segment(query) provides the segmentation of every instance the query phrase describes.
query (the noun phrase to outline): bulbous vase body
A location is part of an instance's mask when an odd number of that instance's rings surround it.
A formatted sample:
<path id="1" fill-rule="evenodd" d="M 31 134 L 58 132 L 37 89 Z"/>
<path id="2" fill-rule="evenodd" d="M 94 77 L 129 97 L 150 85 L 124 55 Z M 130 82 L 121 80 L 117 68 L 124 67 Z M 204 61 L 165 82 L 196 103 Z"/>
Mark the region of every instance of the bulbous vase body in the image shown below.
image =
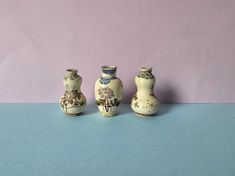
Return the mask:
<path id="1" fill-rule="evenodd" d="M 142 116 L 148 116 L 156 114 L 156 113 L 159 109 L 159 103 L 156 96 L 154 94 L 154 87 L 156 80 L 154 76 L 153 74 L 152 76 L 152 68 L 141 67 L 140 72 L 135 78 L 135 83 L 137 87 L 137 91 L 135 95 L 132 98 L 131 103 L 131 107 L 132 109 L 137 115 Z"/>
<path id="2" fill-rule="evenodd" d="M 117 67 L 115 66 L 103 66 L 102 69 L 102 76 L 98 79 L 97 80 L 95 84 L 95 95 L 96 103 L 101 114 L 101 115 L 109 117 L 109 116 L 113 116 L 117 115 L 120 104 L 122 99 L 123 89 L 123 85 L 120 79 L 116 77 L 116 71 Z"/>
<path id="3" fill-rule="evenodd" d="M 64 113 L 68 115 L 75 116 L 81 113 L 84 109 L 86 105 L 86 99 L 82 92 L 81 93 L 81 88 L 82 78 L 78 75 L 77 74 L 77 70 L 75 69 L 68 69 L 63 81 L 65 87 L 65 91 L 64 95 L 60 98 L 60 105 L 61 109 Z"/>

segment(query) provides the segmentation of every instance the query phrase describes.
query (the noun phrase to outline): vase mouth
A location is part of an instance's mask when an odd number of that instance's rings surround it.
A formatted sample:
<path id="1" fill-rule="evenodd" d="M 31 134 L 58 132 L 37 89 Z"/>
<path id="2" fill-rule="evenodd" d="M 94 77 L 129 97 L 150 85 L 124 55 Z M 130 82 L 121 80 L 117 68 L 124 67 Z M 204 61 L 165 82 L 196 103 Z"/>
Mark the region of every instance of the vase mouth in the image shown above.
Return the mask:
<path id="1" fill-rule="evenodd" d="M 103 67 L 102 65 L 102 70 L 116 70 L 117 68 L 117 66 L 111 65 L 104 65 Z"/>
<path id="2" fill-rule="evenodd" d="M 140 70 L 142 72 L 151 72 L 152 70 L 152 68 L 150 67 L 141 67 Z"/>
<path id="3" fill-rule="evenodd" d="M 112 76 L 115 75 L 117 68 L 117 66 L 111 65 L 104 65 L 106 66 L 102 66 L 102 71 L 104 74 Z"/>
<path id="4" fill-rule="evenodd" d="M 78 70 L 73 68 L 69 68 L 71 69 L 68 69 L 65 71 L 73 73 L 77 73 Z"/>

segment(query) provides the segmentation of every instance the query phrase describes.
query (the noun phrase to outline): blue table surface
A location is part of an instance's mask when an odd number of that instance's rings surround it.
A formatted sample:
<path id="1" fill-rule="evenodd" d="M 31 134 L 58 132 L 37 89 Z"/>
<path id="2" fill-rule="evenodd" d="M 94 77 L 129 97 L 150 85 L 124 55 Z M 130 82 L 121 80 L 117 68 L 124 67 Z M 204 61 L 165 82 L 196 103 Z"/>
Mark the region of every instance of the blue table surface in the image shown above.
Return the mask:
<path id="1" fill-rule="evenodd" d="M 83 115 L 76 117 L 67 117 L 60 110 L 58 104 L 0 104 L 0 176 L 95 176 L 208 176 L 235 176 L 235 104 L 167 104 L 161 105 L 161 110 L 157 115 L 151 118 L 141 118 L 136 116 L 131 110 L 129 105 L 122 105 L 118 116 L 111 118 L 104 118 L 97 112 L 97 108 L 93 105 L 88 105 L 86 111 Z"/>

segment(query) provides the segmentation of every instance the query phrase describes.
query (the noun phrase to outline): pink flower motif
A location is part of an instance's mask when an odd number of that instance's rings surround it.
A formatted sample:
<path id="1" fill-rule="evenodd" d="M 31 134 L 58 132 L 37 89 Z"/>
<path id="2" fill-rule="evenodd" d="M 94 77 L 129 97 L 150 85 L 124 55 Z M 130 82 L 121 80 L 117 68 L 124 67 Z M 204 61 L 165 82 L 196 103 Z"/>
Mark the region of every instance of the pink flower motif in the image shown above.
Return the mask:
<path id="1" fill-rule="evenodd" d="M 112 89 L 108 87 L 104 87 L 106 88 L 99 88 L 98 90 L 98 94 L 102 97 L 100 98 L 106 99 L 110 99 L 115 96 L 114 95 L 114 94 Z"/>

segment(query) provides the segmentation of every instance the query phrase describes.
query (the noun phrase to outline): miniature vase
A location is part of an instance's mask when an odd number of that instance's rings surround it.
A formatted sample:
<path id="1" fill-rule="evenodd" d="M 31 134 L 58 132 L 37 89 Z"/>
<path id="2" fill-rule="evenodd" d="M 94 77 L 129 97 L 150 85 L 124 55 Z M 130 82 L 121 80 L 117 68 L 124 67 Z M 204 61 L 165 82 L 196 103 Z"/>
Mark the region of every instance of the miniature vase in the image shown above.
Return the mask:
<path id="1" fill-rule="evenodd" d="M 96 103 L 101 114 L 101 115 L 109 117 L 109 116 L 113 116 L 117 115 L 118 111 L 118 106 L 119 108 L 122 99 L 123 89 L 123 85 L 120 79 L 116 77 L 116 73 L 117 67 L 115 66 L 103 66 L 102 69 L 102 76 L 96 81 L 95 86 L 95 93 Z"/>
<path id="2" fill-rule="evenodd" d="M 135 83 L 137 87 L 137 91 L 136 93 L 132 98 L 131 103 L 131 107 L 132 109 L 137 115 L 142 116 L 148 116 L 156 114 L 156 113 L 159 109 L 159 103 L 156 96 L 154 94 L 154 87 L 156 80 L 153 74 L 152 73 L 152 68 L 141 67 L 140 72 L 135 78 Z"/>
<path id="3" fill-rule="evenodd" d="M 75 116 L 79 114 L 84 110 L 86 103 L 86 99 L 82 92 L 81 93 L 81 88 L 82 78 L 77 74 L 77 70 L 75 69 L 68 69 L 63 81 L 65 87 L 65 91 L 64 96 L 61 97 L 60 102 L 60 106 L 62 111 L 67 115 Z"/>

